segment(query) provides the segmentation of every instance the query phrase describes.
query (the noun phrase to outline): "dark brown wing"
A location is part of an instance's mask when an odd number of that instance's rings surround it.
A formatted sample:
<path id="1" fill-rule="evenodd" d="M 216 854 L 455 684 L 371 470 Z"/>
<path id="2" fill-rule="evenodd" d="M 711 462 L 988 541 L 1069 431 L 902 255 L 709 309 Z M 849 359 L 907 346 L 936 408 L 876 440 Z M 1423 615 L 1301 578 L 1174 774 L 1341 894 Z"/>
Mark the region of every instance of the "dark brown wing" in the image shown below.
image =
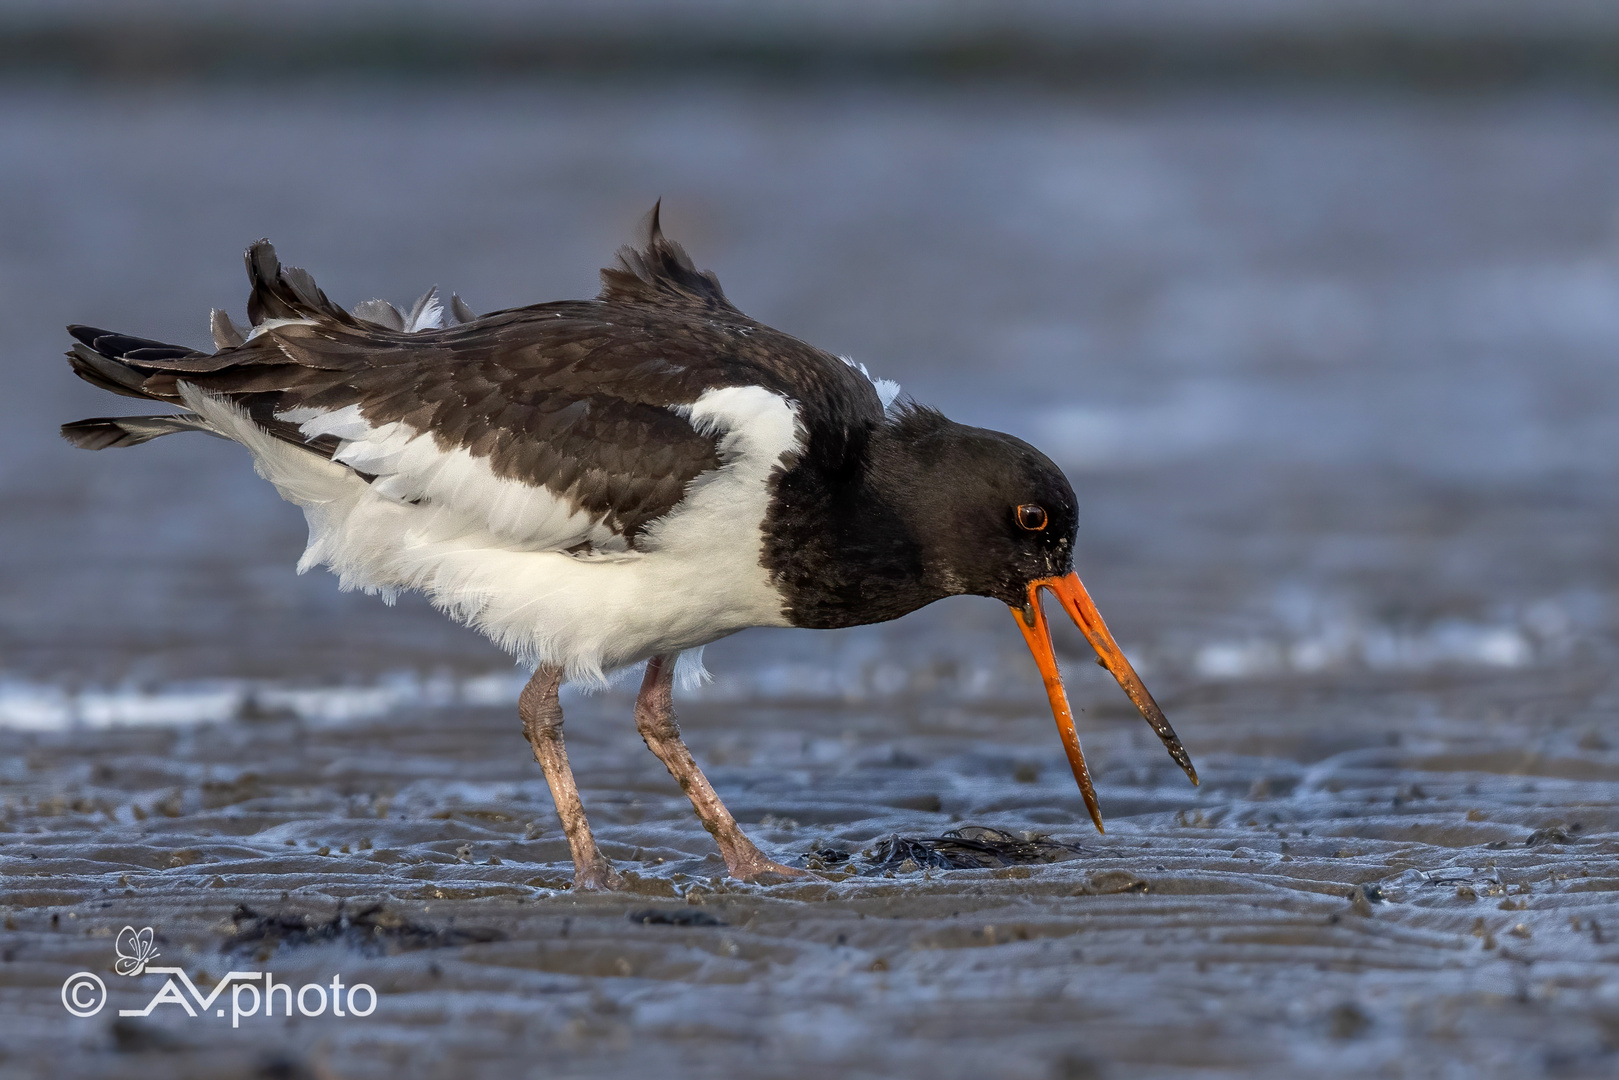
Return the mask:
<path id="1" fill-rule="evenodd" d="M 370 426 L 399 422 L 447 450 L 462 448 L 489 463 L 496 476 L 546 488 L 570 500 L 632 543 L 639 530 L 679 502 L 692 479 L 721 465 L 715 434 L 697 432 L 672 406 L 690 405 L 711 388 L 758 385 L 793 399 L 810 438 L 856 446 L 882 417 L 882 406 L 869 380 L 837 358 L 750 319 L 730 305 L 712 274 L 698 272 L 682 249 L 662 236 L 653 217 L 645 247 L 621 251 L 618 267 L 603 271 L 604 291 L 595 301 L 559 302 L 497 312 L 456 327 L 407 333 L 376 326 L 339 309 L 299 269 L 281 268 L 268 242 L 255 243 L 246 257 L 253 289 L 249 313 L 259 331 L 241 345 L 207 356 L 185 351 L 113 361 L 128 374 L 115 379 L 95 366 L 82 373 L 120 392 L 177 401 L 179 380 L 234 401 L 274 435 L 331 455 L 340 444 L 328 435 L 308 439 L 297 426 L 312 415 L 355 407 Z"/>

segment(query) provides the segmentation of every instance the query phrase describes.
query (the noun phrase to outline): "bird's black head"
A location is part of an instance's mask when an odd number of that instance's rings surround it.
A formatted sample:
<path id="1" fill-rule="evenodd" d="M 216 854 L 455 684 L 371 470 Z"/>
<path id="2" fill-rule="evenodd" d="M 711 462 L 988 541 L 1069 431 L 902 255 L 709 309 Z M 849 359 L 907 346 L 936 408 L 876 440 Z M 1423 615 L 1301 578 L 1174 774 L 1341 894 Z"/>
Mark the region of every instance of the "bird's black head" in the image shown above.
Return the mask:
<path id="1" fill-rule="evenodd" d="M 892 457 L 880 464 L 896 482 L 889 495 L 904 514 L 929 584 L 944 595 L 982 595 L 1019 607 L 1026 603 L 1031 582 L 1065 575 L 1071 570 L 1078 520 L 1075 493 L 1060 469 L 1040 451 L 1012 435 L 956 424 L 933 410 L 912 408 L 897 419 L 891 430 Z"/>
<path id="2" fill-rule="evenodd" d="M 1072 566 L 1077 529 L 1076 497 L 1067 480 L 1050 458 L 1011 435 L 956 424 L 933 410 L 910 405 L 874 432 L 857 455 L 811 451 L 781 475 L 766 526 L 763 561 L 785 598 L 791 625 L 827 629 L 895 619 L 948 595 L 982 595 L 1008 604 L 1038 664 L 1069 762 L 1093 820 L 1102 828 L 1100 812 L 1061 679 L 1041 595 L 1051 592 L 1194 783 L 1197 775 L 1180 741 L 1109 632 Z"/>
<path id="3" fill-rule="evenodd" d="M 900 415 L 874 449 L 872 479 L 883 490 L 880 504 L 897 508 L 916 553 L 922 578 L 935 595 L 971 594 L 990 597 L 1008 604 L 1038 664 L 1073 772 L 1097 829 L 1102 827 L 1100 811 L 1063 686 L 1042 601 L 1044 591 L 1054 595 L 1194 784 L 1197 774 L 1177 736 L 1111 635 L 1072 566 L 1077 527 L 1076 501 L 1072 488 L 1055 464 L 1033 447 L 1010 435 L 954 424 L 935 411 L 913 408 Z"/>

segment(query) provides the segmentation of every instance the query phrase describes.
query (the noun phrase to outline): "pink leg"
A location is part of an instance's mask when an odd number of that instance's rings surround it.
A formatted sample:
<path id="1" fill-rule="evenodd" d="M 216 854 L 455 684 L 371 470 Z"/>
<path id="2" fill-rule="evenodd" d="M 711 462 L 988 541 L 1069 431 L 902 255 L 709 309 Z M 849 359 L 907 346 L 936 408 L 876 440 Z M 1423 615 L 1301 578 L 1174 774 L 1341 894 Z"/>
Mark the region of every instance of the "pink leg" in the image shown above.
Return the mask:
<path id="1" fill-rule="evenodd" d="M 621 886 L 621 879 L 594 841 L 570 767 L 562 736 L 563 713 L 557 696 L 563 673 L 559 668 L 541 666 L 519 696 L 519 709 L 525 736 L 532 746 L 535 759 L 542 766 L 569 844 L 575 866 L 574 889 L 613 889 Z"/>
<path id="2" fill-rule="evenodd" d="M 716 840 L 731 876 L 746 880 L 775 875 L 790 877 L 806 876 L 806 872 L 771 861 L 745 836 L 695 762 L 680 736 L 672 705 L 672 685 L 673 665 L 670 658 L 660 656 L 648 661 L 645 679 L 637 699 L 635 714 L 638 729 L 650 750 L 659 757 L 687 795 L 704 826 Z"/>

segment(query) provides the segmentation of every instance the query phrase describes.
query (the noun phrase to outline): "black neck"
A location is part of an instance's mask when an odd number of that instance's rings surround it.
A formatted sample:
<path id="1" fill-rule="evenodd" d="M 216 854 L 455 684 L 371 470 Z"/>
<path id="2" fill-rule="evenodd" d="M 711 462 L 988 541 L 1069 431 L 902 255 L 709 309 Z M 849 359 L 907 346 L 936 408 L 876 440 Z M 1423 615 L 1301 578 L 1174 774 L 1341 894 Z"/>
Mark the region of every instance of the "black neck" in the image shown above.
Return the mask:
<path id="1" fill-rule="evenodd" d="M 788 617 L 795 626 L 827 629 L 891 620 L 961 590 L 933 557 L 927 507 L 918 503 L 934 486 L 925 482 L 927 445 L 887 424 L 840 438 L 812 437 L 804 455 L 778 478 L 774 507 L 765 522 L 764 564 L 786 596 Z"/>

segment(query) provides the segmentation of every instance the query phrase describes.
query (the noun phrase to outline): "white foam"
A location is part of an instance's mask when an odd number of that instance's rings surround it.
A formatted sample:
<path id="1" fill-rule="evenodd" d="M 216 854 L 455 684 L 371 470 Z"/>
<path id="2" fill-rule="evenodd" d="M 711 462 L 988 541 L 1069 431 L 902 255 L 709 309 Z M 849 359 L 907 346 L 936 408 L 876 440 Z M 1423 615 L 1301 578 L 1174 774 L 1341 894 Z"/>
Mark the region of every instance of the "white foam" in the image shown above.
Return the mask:
<path id="1" fill-rule="evenodd" d="M 343 723 L 377 718 L 403 709 L 514 704 L 527 675 L 502 673 L 457 680 L 440 674 L 424 678 L 408 672 L 389 674 L 372 684 L 298 687 L 244 680 L 150 688 L 138 686 L 92 687 L 71 691 L 61 686 L 16 679 L 0 679 L 0 728 L 37 731 L 149 726 L 180 727 L 233 721 L 250 715 L 291 714 L 301 720 L 318 723 Z"/>
<path id="2" fill-rule="evenodd" d="M 270 681 L 234 680 L 149 687 L 134 686 L 70 688 L 58 684 L 0 676 L 0 729 L 33 731 L 140 726 L 187 726 L 279 714 L 317 725 L 360 723 L 414 710 L 513 709 L 530 674 L 520 667 L 463 676 L 399 671 L 365 682 L 299 686 Z M 1443 667 L 1515 670 L 1562 653 L 1580 636 L 1578 606 L 1560 598 L 1529 605 L 1520 620 L 1476 621 L 1443 618 L 1424 627 L 1396 629 L 1340 610 L 1297 617 L 1291 630 L 1207 641 L 1188 648 L 1126 644 L 1125 650 L 1140 673 L 1184 670 L 1206 679 L 1232 680 L 1356 670 L 1420 672 Z M 722 703 L 777 702 L 865 705 L 943 697 L 955 704 L 1024 701 L 1036 708 L 1043 699 L 1033 663 L 1019 645 L 947 654 L 888 639 L 880 630 L 856 628 L 823 653 L 750 663 L 738 657 L 709 678 L 696 651 L 677 660 L 681 700 Z M 639 665 L 624 668 L 613 692 L 633 695 L 641 678 Z M 592 689 L 582 683 L 564 684 L 563 698 L 574 702 Z M 1071 656 L 1062 666 L 1072 677 L 1083 669 Z"/>
<path id="3" fill-rule="evenodd" d="M 16 731 L 47 731 L 151 726 L 178 727 L 231 722 L 251 717 L 289 715 L 312 725 L 340 725 L 368 721 L 407 711 L 482 708 L 513 708 L 531 675 L 521 667 L 459 678 L 442 673 L 392 672 L 368 683 L 298 686 L 250 679 L 151 687 L 132 685 L 70 689 L 60 685 L 0 676 L 0 728 Z M 702 666 L 701 649 L 677 656 L 676 673 L 683 690 L 699 688 L 708 677 Z M 590 688 L 565 683 L 563 699 L 576 700 Z M 639 669 L 626 669 L 624 682 L 639 686 Z"/>
<path id="4" fill-rule="evenodd" d="M 68 726 L 74 715 L 72 699 L 59 687 L 8 681 L 0 684 L 0 725 L 14 730 L 53 730 Z"/>
<path id="5" fill-rule="evenodd" d="M 75 726 L 96 729 L 129 726 L 180 726 L 229 720 L 241 715 L 249 697 L 249 688 L 243 683 L 222 683 L 143 690 L 136 688 L 93 688 L 70 692 L 61 687 L 14 680 L 0 681 L 0 726 L 14 730 L 57 730 Z"/>
<path id="6" fill-rule="evenodd" d="M 1446 666 L 1500 668 L 1523 668 L 1536 658 L 1536 645 L 1524 631 L 1514 625 L 1486 625 L 1448 618 L 1421 630 L 1399 631 L 1384 627 L 1339 626 L 1320 633 L 1295 638 L 1259 637 L 1205 643 L 1193 651 L 1190 665 L 1200 677 L 1225 680 L 1362 668 L 1378 671 L 1420 672 Z"/>
<path id="7" fill-rule="evenodd" d="M 79 722 L 84 726 L 94 728 L 126 726 L 174 725 L 181 726 L 228 720 L 240 715 L 248 695 L 246 688 L 240 685 L 226 685 L 211 688 L 183 689 L 146 693 L 127 691 L 85 691 L 76 696 L 76 711 Z"/>
<path id="8" fill-rule="evenodd" d="M 370 682 L 301 686 L 264 681 L 236 680 L 194 685 L 93 687 L 77 689 L 14 678 L 0 678 L 0 728 L 29 731 L 154 726 L 182 727 L 285 714 L 316 725 L 339 725 L 369 721 L 406 711 L 476 708 L 514 708 L 530 673 L 520 668 L 461 677 L 396 671 Z M 820 701 L 854 703 L 889 699 L 929 689 L 929 665 L 908 666 L 891 660 L 874 660 L 856 654 L 828 663 L 786 661 L 740 670 L 713 679 L 702 666 L 701 649 L 677 657 L 676 676 L 683 699 L 713 701 Z M 957 700 L 1004 696 L 1008 674 L 986 668 L 963 669 L 950 684 Z M 640 667 L 630 667 L 616 683 L 619 692 L 634 693 L 639 684 Z M 573 701 L 597 688 L 572 682 L 563 686 L 564 697 Z"/>

